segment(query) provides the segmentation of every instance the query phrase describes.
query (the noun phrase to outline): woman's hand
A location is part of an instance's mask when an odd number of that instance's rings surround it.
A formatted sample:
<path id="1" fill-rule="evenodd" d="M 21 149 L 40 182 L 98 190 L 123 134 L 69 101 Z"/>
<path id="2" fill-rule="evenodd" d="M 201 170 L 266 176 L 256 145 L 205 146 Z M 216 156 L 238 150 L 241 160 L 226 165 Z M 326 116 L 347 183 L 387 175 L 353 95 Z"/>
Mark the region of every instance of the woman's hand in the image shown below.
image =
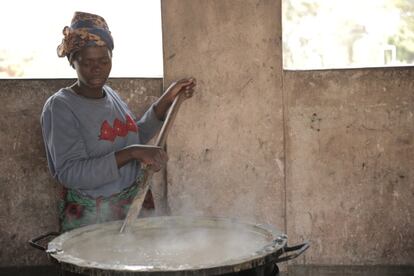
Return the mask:
<path id="1" fill-rule="evenodd" d="M 124 149 L 115 153 L 118 168 L 133 160 L 136 160 L 143 164 L 150 166 L 150 168 L 156 172 L 160 170 L 161 168 L 165 166 L 166 162 L 168 161 L 168 157 L 166 153 L 162 148 L 157 146 L 143 145 L 131 145 Z"/>
<path id="2" fill-rule="evenodd" d="M 149 165 L 151 169 L 155 171 L 159 171 L 162 167 L 164 167 L 168 159 L 167 153 L 160 147 L 155 146 L 141 145 L 135 145 L 137 146 L 133 146 L 132 154 L 133 158 L 141 162 L 142 164 Z"/>
<path id="3" fill-rule="evenodd" d="M 187 79 L 182 79 L 178 81 L 172 83 L 154 105 L 154 110 L 156 115 L 158 119 L 162 120 L 164 119 L 169 108 L 174 100 L 179 94 L 183 93 L 187 99 L 192 97 L 194 92 L 194 88 L 196 85 L 196 80 L 193 78 L 189 78 Z"/>
<path id="4" fill-rule="evenodd" d="M 174 82 L 169 86 L 165 92 L 166 97 L 170 100 L 170 104 L 172 103 L 176 96 L 177 96 L 181 93 L 185 94 L 186 98 L 191 98 L 194 92 L 194 88 L 196 85 L 196 81 L 193 77 L 188 79 L 182 79 L 178 81 Z"/>

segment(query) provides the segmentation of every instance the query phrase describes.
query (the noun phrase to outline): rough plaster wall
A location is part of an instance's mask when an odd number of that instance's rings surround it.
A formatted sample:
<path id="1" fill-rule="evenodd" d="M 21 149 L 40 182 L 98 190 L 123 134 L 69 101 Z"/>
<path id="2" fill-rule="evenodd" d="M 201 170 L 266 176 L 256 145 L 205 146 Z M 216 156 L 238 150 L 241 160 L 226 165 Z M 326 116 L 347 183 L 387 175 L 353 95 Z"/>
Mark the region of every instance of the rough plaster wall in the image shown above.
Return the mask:
<path id="1" fill-rule="evenodd" d="M 170 158 L 168 174 L 169 202 L 174 212 L 255 217 L 283 228 L 283 205 L 287 204 L 287 233 L 292 243 L 311 240 L 311 248 L 295 263 L 314 264 L 414 264 L 413 219 L 413 133 L 413 73 L 412 69 L 352 70 L 301 72 L 282 72 L 279 38 L 281 33 L 279 1 L 237 1 L 227 0 L 213 1 L 162 1 L 163 15 L 165 71 L 167 82 L 183 76 L 193 75 L 198 78 L 198 94 L 190 102 L 184 103 L 168 141 Z M 284 124 L 288 127 L 285 132 L 287 174 L 286 190 L 283 186 L 283 136 L 282 129 Z M 284 123 L 281 103 L 284 97 Z M 279 86 L 283 77 L 283 96 Z M 282 195 L 286 191 L 287 201 Z"/>
<path id="2" fill-rule="evenodd" d="M 414 72 L 411 68 L 405 69 L 388 68 L 386 69 L 370 69 L 304 72 L 285 72 L 284 77 L 284 90 L 287 106 L 287 211 L 288 232 L 293 239 L 310 239 L 312 248 L 298 262 L 308 264 L 414 264 L 414 115 L 414 86 L 412 81 Z"/>
<path id="3" fill-rule="evenodd" d="M 277 16 L 280 6 L 279 1 L 196 0 L 162 0 L 165 84 L 185 76 L 195 76 L 198 81 L 197 94 L 182 105 L 168 140 L 169 163 L 168 168 L 168 198 L 173 214 L 197 214 L 236 217 L 276 225 L 279 229 L 284 230 L 284 200 L 283 136 L 282 111 L 280 26 Z"/>
<path id="4" fill-rule="evenodd" d="M 56 200 L 59 189 L 48 171 L 39 122 L 39 118 L 44 102 L 50 95 L 61 87 L 71 84 L 74 80 L 0 80 L 0 92 L 2 96 L 2 107 L 0 111 L 1 126 L 0 131 L 0 152 L 2 157 L 0 161 L 0 266 L 11 266 L 45 264 L 49 264 L 45 254 L 29 246 L 27 242 L 30 239 L 50 231 L 56 231 L 58 227 Z M 117 79 L 110 81 L 112 87 L 118 90 L 122 98 L 129 103 L 131 110 L 136 111 L 143 111 L 161 92 L 162 81 L 158 79 L 145 79 L 139 80 Z M 156 199 L 160 200 L 164 196 L 162 191 L 157 184 L 155 188 Z M 136 112 L 137 116 L 143 112 Z"/>

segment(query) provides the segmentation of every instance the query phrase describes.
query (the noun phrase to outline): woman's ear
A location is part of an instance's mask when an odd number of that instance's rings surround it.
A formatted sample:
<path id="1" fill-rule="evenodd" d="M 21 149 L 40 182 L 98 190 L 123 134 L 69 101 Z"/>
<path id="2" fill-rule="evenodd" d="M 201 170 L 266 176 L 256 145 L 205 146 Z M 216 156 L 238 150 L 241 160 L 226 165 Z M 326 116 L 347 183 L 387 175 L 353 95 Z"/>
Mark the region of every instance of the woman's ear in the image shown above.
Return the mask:
<path id="1" fill-rule="evenodd" d="M 76 69 L 74 65 L 75 55 L 75 53 L 72 53 L 67 57 L 70 65 L 73 69 Z"/>

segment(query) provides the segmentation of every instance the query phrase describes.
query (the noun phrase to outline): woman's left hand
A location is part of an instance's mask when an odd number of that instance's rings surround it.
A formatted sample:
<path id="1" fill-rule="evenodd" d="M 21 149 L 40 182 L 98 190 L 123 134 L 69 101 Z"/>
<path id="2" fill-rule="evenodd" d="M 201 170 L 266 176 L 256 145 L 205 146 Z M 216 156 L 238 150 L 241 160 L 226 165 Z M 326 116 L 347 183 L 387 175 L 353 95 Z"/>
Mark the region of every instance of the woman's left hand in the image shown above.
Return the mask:
<path id="1" fill-rule="evenodd" d="M 193 78 L 190 78 L 186 79 L 182 79 L 178 81 L 172 83 L 167 89 L 165 93 L 165 95 L 170 101 L 172 103 L 176 96 L 180 94 L 180 93 L 184 93 L 184 94 L 186 98 L 190 98 L 192 97 L 194 92 L 194 88 L 196 85 L 196 80 Z"/>
<path id="2" fill-rule="evenodd" d="M 165 117 L 167 111 L 176 97 L 182 93 L 184 93 L 185 98 L 187 99 L 192 97 L 194 93 L 194 88 L 196 85 L 196 80 L 193 78 L 186 78 L 172 83 L 154 105 L 154 110 L 158 119 L 163 120 Z"/>

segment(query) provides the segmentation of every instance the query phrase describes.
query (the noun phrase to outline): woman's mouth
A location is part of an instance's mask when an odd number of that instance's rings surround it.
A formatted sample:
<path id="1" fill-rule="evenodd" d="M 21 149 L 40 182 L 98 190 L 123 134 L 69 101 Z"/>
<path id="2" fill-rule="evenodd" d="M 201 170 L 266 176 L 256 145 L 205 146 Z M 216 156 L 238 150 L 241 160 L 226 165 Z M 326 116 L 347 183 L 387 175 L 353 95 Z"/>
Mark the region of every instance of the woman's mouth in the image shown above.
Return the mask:
<path id="1" fill-rule="evenodd" d="M 92 79 L 88 82 L 91 84 L 94 85 L 99 85 L 105 83 L 105 79 L 99 78 L 95 78 L 97 79 Z"/>

